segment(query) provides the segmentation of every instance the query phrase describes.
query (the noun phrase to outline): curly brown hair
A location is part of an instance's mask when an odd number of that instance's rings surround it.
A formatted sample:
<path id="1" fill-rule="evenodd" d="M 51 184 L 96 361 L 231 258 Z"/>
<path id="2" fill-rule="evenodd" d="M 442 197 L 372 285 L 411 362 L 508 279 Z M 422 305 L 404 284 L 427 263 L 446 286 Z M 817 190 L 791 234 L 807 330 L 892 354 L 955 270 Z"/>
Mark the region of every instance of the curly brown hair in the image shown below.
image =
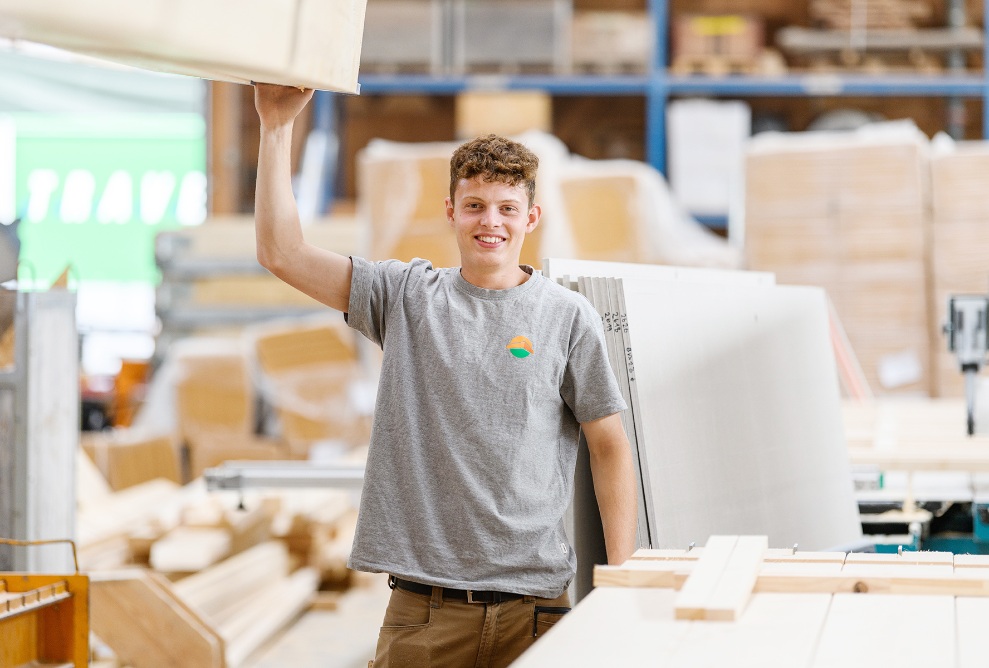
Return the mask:
<path id="1" fill-rule="evenodd" d="M 499 181 L 513 186 L 523 184 L 528 197 L 528 206 L 532 206 L 534 202 L 538 159 L 536 155 L 522 144 L 494 134 L 490 134 L 469 141 L 458 147 L 451 157 L 450 166 L 450 196 L 452 201 L 457 183 L 462 179 L 471 179 L 479 176 L 486 181 Z"/>

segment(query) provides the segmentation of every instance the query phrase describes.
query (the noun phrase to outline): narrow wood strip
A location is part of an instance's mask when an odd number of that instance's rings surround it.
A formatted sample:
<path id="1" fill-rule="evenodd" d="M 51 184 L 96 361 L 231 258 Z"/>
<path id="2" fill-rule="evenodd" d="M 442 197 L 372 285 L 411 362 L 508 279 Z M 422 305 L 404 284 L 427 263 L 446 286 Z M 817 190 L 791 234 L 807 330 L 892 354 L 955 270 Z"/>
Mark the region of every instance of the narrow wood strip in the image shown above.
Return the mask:
<path id="1" fill-rule="evenodd" d="M 739 536 L 728 562 L 716 587 L 704 608 L 704 618 L 710 620 L 733 621 L 739 618 L 752 595 L 754 585 L 758 577 L 764 554 L 768 546 L 768 536 Z"/>
<path id="2" fill-rule="evenodd" d="M 675 603 L 675 618 L 680 619 L 703 619 L 705 610 L 727 566 L 738 540 L 738 536 L 712 536 L 708 540 L 704 554 L 697 563 L 690 576 L 681 589 Z"/>

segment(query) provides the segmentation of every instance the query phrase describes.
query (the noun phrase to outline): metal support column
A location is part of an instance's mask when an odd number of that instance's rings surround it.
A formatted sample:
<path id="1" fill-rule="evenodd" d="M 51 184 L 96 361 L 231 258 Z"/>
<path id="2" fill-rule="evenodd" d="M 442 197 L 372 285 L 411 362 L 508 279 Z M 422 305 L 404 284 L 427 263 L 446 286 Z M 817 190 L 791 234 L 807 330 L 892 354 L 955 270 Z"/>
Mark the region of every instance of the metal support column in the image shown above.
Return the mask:
<path id="1" fill-rule="evenodd" d="M 78 447 L 79 422 L 79 350 L 75 316 L 76 294 L 65 289 L 45 292 L 19 292 L 16 296 L 14 365 L 0 371 L 0 536 L 21 540 L 72 539 L 75 534 L 75 459 Z M 64 545 L 13 549 L 9 546 L 0 546 L 0 570 L 65 573 L 74 571 L 71 551 Z"/>

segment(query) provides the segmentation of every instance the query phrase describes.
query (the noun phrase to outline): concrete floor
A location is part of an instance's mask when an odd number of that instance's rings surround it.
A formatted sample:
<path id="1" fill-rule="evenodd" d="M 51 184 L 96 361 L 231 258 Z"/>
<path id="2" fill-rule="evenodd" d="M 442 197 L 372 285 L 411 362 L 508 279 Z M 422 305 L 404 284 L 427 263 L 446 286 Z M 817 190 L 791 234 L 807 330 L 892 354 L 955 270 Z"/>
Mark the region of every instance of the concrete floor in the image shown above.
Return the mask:
<path id="1" fill-rule="evenodd" d="M 367 574 L 357 573 L 354 580 L 354 586 L 340 596 L 335 610 L 309 610 L 244 664 L 244 668 L 360 668 L 366 668 L 369 660 L 373 659 L 378 633 L 390 592 L 387 585 L 387 576 L 383 574 Z"/>

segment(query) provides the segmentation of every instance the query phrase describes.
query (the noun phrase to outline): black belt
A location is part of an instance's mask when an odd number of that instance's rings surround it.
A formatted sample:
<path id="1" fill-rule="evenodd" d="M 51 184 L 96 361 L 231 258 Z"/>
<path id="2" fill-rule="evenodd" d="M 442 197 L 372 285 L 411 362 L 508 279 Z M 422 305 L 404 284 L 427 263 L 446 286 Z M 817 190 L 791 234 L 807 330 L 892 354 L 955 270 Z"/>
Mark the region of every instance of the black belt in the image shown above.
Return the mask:
<path id="1" fill-rule="evenodd" d="M 523 594 L 493 591 L 464 590 L 443 587 L 443 598 L 464 601 L 471 603 L 496 603 L 523 598 Z M 389 576 L 389 586 L 418 594 L 432 595 L 433 591 L 432 586 Z"/>

